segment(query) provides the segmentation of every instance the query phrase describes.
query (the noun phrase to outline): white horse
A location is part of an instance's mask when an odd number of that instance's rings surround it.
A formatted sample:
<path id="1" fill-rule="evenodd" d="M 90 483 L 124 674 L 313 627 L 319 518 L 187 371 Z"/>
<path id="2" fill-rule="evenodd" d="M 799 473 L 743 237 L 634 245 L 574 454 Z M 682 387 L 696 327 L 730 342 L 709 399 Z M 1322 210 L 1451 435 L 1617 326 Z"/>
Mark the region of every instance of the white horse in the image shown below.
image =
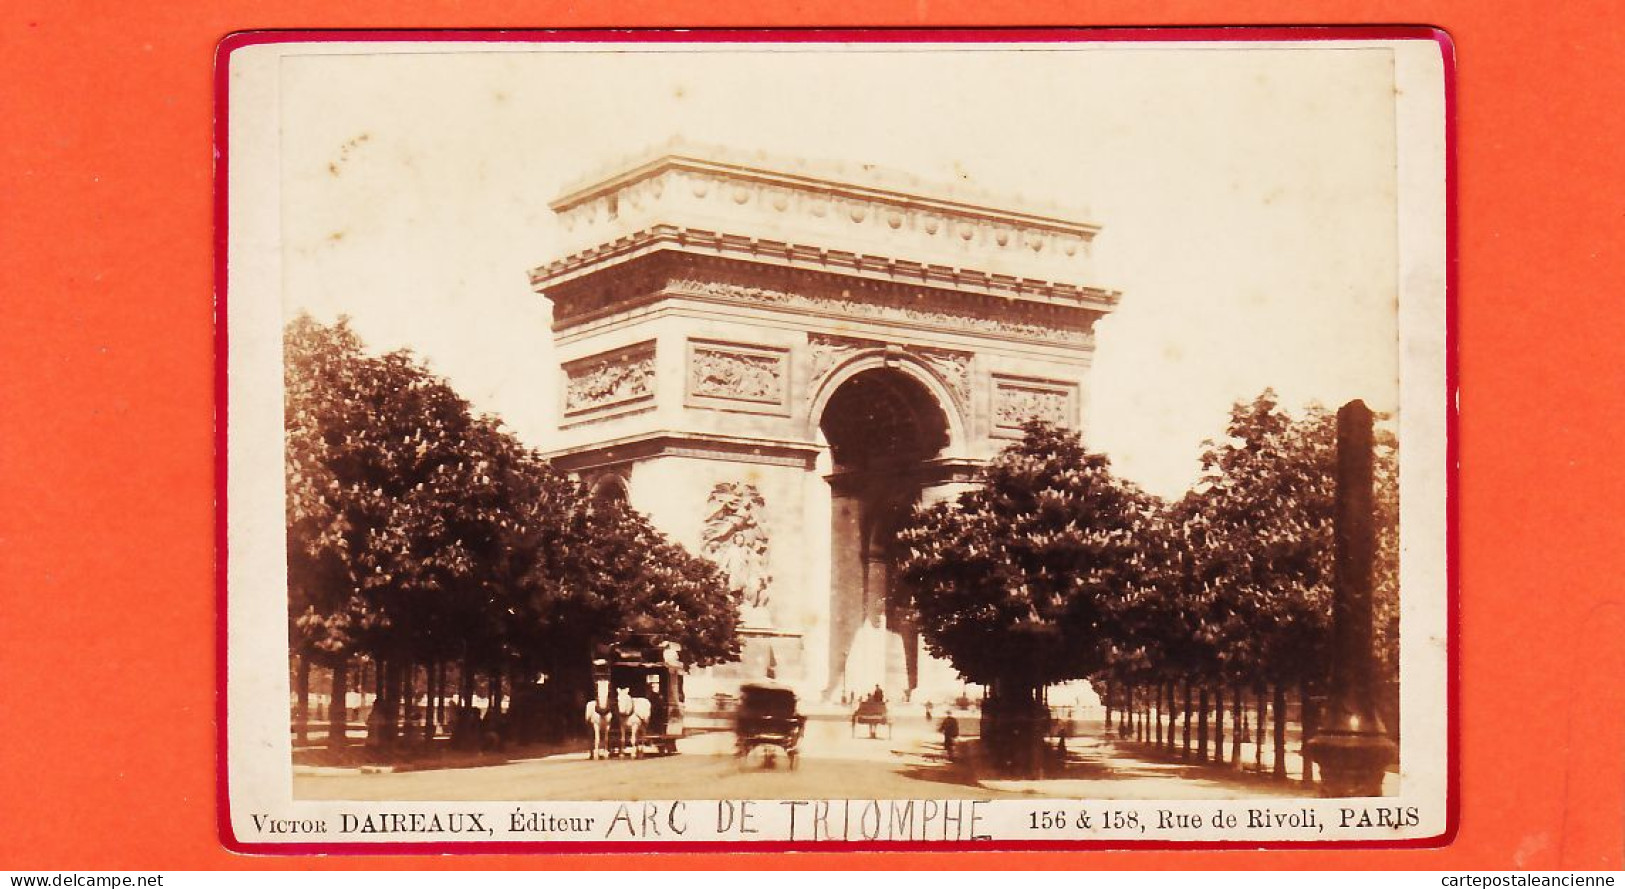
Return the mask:
<path id="1" fill-rule="evenodd" d="M 617 688 L 616 693 L 616 711 L 620 719 L 623 751 L 630 750 L 634 759 L 642 756 L 639 736 L 644 726 L 648 724 L 652 715 L 652 705 L 648 699 L 640 697 L 632 697 L 627 688 Z"/>
<path id="2" fill-rule="evenodd" d="M 597 688 L 596 700 L 591 700 L 586 704 L 585 719 L 593 733 L 593 747 L 589 758 L 596 760 L 602 752 L 604 759 L 609 757 L 607 746 L 611 726 L 615 712 L 610 703 L 608 681 L 602 680 L 596 682 Z"/>

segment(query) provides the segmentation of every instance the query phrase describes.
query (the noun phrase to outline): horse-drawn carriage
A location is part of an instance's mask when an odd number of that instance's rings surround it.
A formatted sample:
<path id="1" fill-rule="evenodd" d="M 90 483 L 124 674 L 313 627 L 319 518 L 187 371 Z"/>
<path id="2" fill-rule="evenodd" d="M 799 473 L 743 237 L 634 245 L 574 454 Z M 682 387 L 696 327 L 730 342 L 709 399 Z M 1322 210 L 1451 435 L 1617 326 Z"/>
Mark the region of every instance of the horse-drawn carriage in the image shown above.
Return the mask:
<path id="1" fill-rule="evenodd" d="M 885 701 L 877 696 L 859 700 L 851 718 L 852 736 L 856 736 L 860 726 L 867 728 L 869 739 L 877 738 L 877 728 L 884 726 L 886 730 L 886 738 L 891 739 L 891 723 Z"/>
<path id="2" fill-rule="evenodd" d="M 682 700 L 682 668 L 671 649 L 636 640 L 628 644 L 610 647 L 593 661 L 593 677 L 596 695 L 586 706 L 586 720 L 594 735 L 593 757 L 621 755 L 640 756 L 646 746 L 659 753 L 672 754 L 677 753 L 677 743 L 684 735 Z"/>
<path id="3" fill-rule="evenodd" d="M 797 768 L 799 756 L 799 744 L 804 732 L 806 721 L 799 711 L 797 698 L 793 689 L 772 683 L 750 683 L 742 686 L 735 714 L 736 753 L 744 763 L 754 751 L 761 749 L 765 765 L 771 765 L 779 751 L 785 755 L 791 769 Z"/>

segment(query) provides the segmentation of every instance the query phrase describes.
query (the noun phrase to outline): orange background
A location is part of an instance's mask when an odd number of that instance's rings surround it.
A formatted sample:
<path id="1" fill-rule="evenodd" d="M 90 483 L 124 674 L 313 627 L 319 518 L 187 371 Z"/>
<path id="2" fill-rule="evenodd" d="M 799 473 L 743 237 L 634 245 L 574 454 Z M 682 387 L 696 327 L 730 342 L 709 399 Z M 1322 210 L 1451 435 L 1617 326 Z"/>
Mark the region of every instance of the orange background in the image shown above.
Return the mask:
<path id="1" fill-rule="evenodd" d="M 225 852 L 216 833 L 212 68 L 215 43 L 234 29 L 304 27 L 860 26 L 1430 23 L 1450 31 L 1458 54 L 1460 457 L 1462 812 L 1457 842 L 1440 850 L 1237 852 L 592 856 L 591 866 L 670 867 L 1600 868 L 1625 866 L 1625 595 L 1621 589 L 1623 463 L 1612 451 L 1625 437 L 1625 249 L 1625 12 L 1615 3 L 1362 2 L 1147 3 L 870 0 L 823 13 L 797 1 L 703 0 L 657 4 L 400 0 L 369 12 L 329 2 L 110 4 L 24 0 L 0 8 L 0 483 L 0 868 L 156 869 L 429 867 L 436 858 L 260 858 Z M 583 867 L 583 857 L 535 855 L 438 858 L 458 867 Z"/>

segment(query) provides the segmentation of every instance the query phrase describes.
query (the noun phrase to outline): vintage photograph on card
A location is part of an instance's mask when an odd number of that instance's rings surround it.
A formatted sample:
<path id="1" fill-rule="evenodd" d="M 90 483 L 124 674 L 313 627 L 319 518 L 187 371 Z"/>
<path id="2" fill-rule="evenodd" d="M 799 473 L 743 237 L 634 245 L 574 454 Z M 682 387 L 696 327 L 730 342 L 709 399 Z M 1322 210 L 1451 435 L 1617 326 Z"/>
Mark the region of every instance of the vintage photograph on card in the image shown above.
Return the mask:
<path id="1" fill-rule="evenodd" d="M 1448 40 L 1427 28 L 1200 32 L 242 33 L 219 55 L 222 628 L 222 838 L 233 848 L 262 851 L 696 848 L 1020 848 L 1214 843 L 1440 845 L 1453 830 L 1451 444 Z"/>

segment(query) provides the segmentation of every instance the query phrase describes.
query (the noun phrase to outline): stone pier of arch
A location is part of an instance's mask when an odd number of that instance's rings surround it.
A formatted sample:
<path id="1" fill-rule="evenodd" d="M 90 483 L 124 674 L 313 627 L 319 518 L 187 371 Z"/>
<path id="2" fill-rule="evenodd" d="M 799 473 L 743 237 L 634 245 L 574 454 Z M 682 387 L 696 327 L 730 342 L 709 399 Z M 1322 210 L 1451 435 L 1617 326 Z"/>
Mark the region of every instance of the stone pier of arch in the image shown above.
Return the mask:
<path id="1" fill-rule="evenodd" d="M 1099 228 L 1074 212 L 1026 207 L 867 171 L 862 175 L 710 149 L 661 152 L 584 182 L 554 201 L 565 255 L 531 273 L 535 290 L 552 301 L 555 345 L 561 359 L 555 463 L 628 500 L 677 541 L 718 561 L 742 593 L 743 660 L 691 679 L 691 694 L 766 678 L 792 685 L 806 698 L 832 700 L 882 687 L 888 698 L 944 699 L 963 687 L 952 668 L 925 653 L 896 586 L 896 525 L 915 503 L 953 497 L 1031 416 L 1076 427 L 1085 410 L 1095 322 L 1114 307 L 1119 295 L 1091 284 L 1090 243 Z"/>

